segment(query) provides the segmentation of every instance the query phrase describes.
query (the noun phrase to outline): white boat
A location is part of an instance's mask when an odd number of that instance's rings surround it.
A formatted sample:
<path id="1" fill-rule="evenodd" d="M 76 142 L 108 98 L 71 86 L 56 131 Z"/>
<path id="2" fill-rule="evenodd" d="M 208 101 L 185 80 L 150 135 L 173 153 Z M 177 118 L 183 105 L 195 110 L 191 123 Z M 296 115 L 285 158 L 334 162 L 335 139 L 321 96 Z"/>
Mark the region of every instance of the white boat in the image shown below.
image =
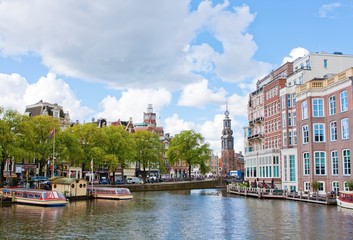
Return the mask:
<path id="1" fill-rule="evenodd" d="M 98 187 L 94 187 L 96 188 L 91 189 L 92 196 L 95 198 L 104 199 L 111 199 L 124 200 L 128 200 L 133 198 L 133 196 L 128 188 L 118 188 Z"/>
<path id="2" fill-rule="evenodd" d="M 353 191 L 340 191 L 337 197 L 337 205 L 340 207 L 346 208 L 353 209 Z"/>
<path id="3" fill-rule="evenodd" d="M 50 191 L 38 189 L 7 188 L 3 188 L 5 189 L 2 189 L 2 193 L 5 197 L 10 198 L 11 198 L 14 203 L 33 205 L 49 207 L 52 206 L 64 206 L 68 204 L 68 200 L 66 198 L 61 192 L 55 191 Z"/>

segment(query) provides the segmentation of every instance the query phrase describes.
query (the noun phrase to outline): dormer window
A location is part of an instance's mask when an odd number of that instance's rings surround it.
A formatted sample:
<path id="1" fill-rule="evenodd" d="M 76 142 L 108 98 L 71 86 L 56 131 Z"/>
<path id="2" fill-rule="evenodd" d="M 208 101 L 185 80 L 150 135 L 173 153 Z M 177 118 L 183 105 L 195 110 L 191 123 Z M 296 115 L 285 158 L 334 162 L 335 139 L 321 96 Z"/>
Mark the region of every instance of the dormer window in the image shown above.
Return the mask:
<path id="1" fill-rule="evenodd" d="M 55 118 L 59 118 L 60 116 L 60 112 L 55 110 L 53 112 L 53 117 Z"/>

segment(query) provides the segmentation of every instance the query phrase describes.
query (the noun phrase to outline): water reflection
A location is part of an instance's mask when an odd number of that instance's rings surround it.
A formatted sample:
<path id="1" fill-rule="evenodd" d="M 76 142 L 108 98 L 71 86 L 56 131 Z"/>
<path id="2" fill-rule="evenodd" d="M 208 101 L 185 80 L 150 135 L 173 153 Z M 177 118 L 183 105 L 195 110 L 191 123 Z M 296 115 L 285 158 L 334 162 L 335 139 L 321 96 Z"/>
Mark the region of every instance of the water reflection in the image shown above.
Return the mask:
<path id="1" fill-rule="evenodd" d="M 98 199 L 90 201 L 71 202 L 68 206 L 57 208 L 46 208 L 18 205 L 0 208 L 0 235 L 2 239 L 96 239 L 329 239 L 352 239 L 352 229 L 353 211 L 336 207 L 280 200 L 265 200 L 229 195 L 224 191 L 213 189 L 206 190 L 149 192 L 134 193 L 134 200 L 122 201 Z"/>

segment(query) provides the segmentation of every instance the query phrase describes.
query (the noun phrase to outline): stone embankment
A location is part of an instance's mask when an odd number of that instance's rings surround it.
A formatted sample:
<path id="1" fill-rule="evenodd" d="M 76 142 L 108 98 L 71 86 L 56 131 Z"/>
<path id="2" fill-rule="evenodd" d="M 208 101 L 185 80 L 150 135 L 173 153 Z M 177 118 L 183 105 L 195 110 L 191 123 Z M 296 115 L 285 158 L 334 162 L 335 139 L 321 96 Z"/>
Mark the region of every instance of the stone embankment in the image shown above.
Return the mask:
<path id="1" fill-rule="evenodd" d="M 221 179 L 208 179 L 204 180 L 194 180 L 190 181 L 170 182 L 153 183 L 137 184 L 131 184 L 115 185 L 115 187 L 124 187 L 129 188 L 131 192 L 152 191 L 158 191 L 179 190 L 201 189 L 224 187 L 225 187 L 224 181 Z"/>

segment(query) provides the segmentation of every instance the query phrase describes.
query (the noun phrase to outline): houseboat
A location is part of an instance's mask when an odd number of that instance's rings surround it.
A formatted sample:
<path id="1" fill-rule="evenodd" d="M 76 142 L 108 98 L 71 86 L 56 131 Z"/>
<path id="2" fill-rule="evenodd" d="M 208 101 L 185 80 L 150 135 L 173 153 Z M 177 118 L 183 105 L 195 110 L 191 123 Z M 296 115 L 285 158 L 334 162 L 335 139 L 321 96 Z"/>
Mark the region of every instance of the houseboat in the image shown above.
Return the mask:
<path id="1" fill-rule="evenodd" d="M 340 191 L 337 197 L 337 205 L 340 207 L 346 208 L 353 209 L 353 191 Z"/>
<path id="2" fill-rule="evenodd" d="M 128 188 L 117 188 L 99 187 L 95 187 L 90 189 L 90 191 L 94 198 L 105 199 L 128 200 L 133 198 L 133 196 Z"/>
<path id="3" fill-rule="evenodd" d="M 33 205 L 49 207 L 52 206 L 64 206 L 68 204 L 68 202 L 65 196 L 61 193 L 57 191 L 50 191 L 38 189 L 22 189 L 16 188 L 18 189 L 3 188 L 2 191 L 3 196 L 8 197 L 6 198 L 11 198 L 14 203 Z"/>

